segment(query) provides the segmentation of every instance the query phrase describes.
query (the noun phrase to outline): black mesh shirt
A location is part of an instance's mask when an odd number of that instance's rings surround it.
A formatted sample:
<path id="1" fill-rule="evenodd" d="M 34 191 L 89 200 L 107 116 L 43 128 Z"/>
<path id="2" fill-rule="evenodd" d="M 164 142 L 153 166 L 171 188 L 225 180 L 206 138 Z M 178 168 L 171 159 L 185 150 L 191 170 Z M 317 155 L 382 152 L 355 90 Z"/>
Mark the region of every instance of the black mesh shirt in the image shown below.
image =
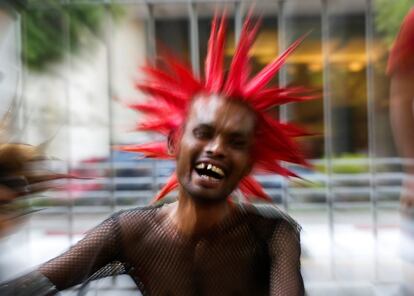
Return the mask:
<path id="1" fill-rule="evenodd" d="M 304 289 L 300 269 L 300 253 L 299 226 L 293 221 L 274 207 L 258 207 L 241 204 L 224 220 L 205 235 L 193 236 L 185 236 L 177 230 L 170 221 L 162 206 L 141 208 L 119 212 L 115 214 L 90 231 L 83 239 L 63 254 L 39 267 L 38 271 L 48 279 L 59 291 L 86 281 L 119 273 L 126 273 L 130 275 L 143 295 L 190 295 L 194 296 L 211 295 L 304 295 Z"/>

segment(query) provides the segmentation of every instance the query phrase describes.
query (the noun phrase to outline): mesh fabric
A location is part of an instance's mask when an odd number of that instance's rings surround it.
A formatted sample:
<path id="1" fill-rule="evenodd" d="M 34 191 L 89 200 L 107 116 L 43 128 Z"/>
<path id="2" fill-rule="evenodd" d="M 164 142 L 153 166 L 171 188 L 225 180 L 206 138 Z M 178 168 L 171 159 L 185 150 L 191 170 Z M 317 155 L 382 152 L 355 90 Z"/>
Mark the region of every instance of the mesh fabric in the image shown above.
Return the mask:
<path id="1" fill-rule="evenodd" d="M 117 213 L 89 232 L 83 239 L 62 255 L 42 265 L 38 270 L 55 285 L 58 290 L 63 290 L 80 283 L 116 274 L 125 273 L 129 274 L 137 285 L 143 295 L 304 295 L 303 282 L 300 271 L 300 254 L 299 227 L 285 215 L 275 208 L 265 208 L 259 209 L 253 206 L 238 205 L 230 216 L 204 235 L 187 236 L 180 233 L 170 221 L 164 207 L 147 207 Z"/>

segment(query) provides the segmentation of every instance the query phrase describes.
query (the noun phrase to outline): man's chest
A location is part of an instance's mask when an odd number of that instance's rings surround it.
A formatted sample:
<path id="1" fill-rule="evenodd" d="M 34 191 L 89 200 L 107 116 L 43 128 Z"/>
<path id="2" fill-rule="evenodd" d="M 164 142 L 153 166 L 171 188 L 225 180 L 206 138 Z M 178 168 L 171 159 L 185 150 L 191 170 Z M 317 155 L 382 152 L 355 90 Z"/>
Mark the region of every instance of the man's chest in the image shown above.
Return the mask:
<path id="1" fill-rule="evenodd" d="M 241 291 L 248 291 L 259 286 L 264 286 L 268 279 L 269 260 L 266 243 L 253 234 L 249 228 L 243 227 L 237 227 L 216 234 L 196 239 L 185 239 L 177 234 L 164 231 L 155 231 L 141 237 L 139 241 L 127 248 L 125 260 L 133 266 L 133 275 L 137 281 L 141 282 L 148 290 L 168 294 L 167 291 L 192 291 L 196 294 L 201 295 L 206 291 L 211 295 L 218 295 L 225 291 L 230 295 L 245 295 Z"/>

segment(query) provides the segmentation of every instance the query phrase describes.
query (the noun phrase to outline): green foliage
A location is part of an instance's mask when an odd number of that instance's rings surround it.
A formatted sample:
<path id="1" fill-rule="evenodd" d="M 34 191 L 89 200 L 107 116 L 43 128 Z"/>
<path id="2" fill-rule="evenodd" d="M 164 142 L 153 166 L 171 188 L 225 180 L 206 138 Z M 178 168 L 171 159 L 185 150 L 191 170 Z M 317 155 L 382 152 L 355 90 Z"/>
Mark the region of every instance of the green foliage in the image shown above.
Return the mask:
<path id="1" fill-rule="evenodd" d="M 367 155 L 363 154 L 355 153 L 345 153 L 340 156 L 332 159 L 332 169 L 333 173 L 344 174 L 352 174 L 365 173 L 369 171 L 368 164 L 363 161 L 367 159 Z M 320 172 L 326 173 L 327 171 L 324 162 L 319 164 L 315 165 L 315 169 Z M 358 160 L 361 160 L 361 163 L 358 163 Z"/>
<path id="2" fill-rule="evenodd" d="M 76 53 L 81 48 L 92 45 L 90 36 L 99 35 L 102 24 L 110 17 L 117 19 L 123 14 L 120 6 L 111 5 L 110 6 L 86 4 L 80 5 L 61 5 L 59 0 L 43 0 L 40 5 L 33 4 L 28 6 L 21 10 L 23 27 L 23 54 L 24 60 L 29 68 L 36 70 L 43 70 L 47 64 L 61 60 L 65 53 Z"/>
<path id="3" fill-rule="evenodd" d="M 377 31 L 384 34 L 385 40 L 390 47 L 398 33 L 401 24 L 405 16 L 414 2 L 413 0 L 375 0 L 376 10 L 375 23 Z"/>

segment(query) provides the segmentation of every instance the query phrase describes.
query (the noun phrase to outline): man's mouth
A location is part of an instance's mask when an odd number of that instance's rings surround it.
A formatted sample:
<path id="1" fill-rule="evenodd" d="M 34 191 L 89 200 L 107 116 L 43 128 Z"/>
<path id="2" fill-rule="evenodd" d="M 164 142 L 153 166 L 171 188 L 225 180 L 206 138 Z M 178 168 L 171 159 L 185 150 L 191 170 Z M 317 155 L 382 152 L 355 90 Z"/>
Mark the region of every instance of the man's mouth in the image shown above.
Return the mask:
<path id="1" fill-rule="evenodd" d="M 201 162 L 196 165 L 195 170 L 199 176 L 204 177 L 212 178 L 218 180 L 219 180 L 223 179 L 226 175 L 223 169 L 220 167 L 211 163 L 207 162 Z"/>

